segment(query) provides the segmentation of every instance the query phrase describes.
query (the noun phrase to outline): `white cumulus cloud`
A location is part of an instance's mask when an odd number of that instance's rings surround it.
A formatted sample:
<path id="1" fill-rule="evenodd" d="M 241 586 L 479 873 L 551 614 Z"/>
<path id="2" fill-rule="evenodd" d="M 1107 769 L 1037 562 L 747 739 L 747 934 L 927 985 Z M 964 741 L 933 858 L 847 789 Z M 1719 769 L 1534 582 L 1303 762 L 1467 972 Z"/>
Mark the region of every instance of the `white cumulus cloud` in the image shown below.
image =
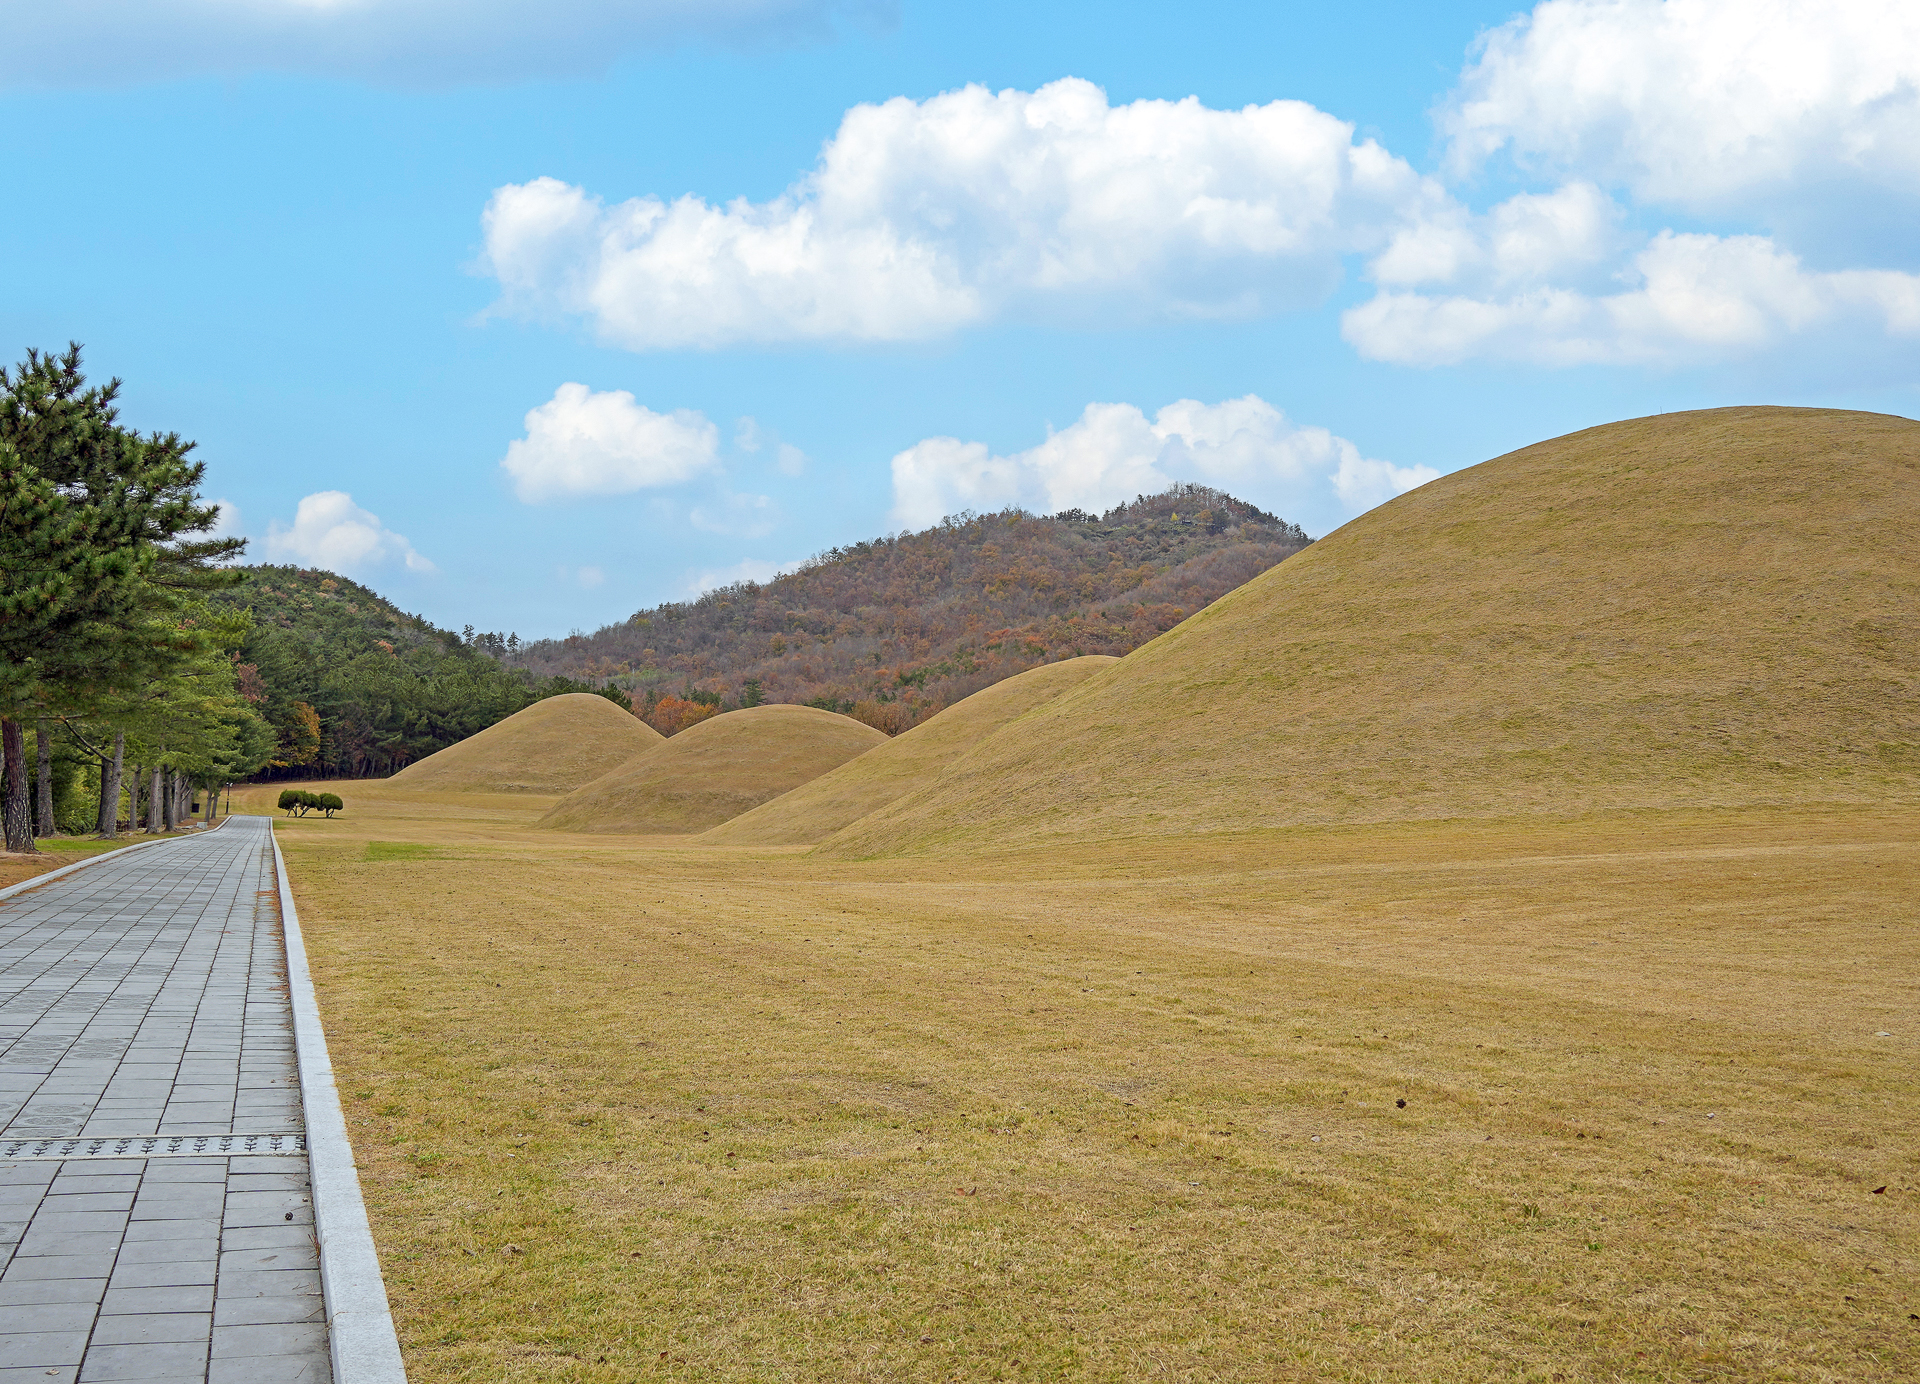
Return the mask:
<path id="1" fill-rule="evenodd" d="M 780 197 L 761 203 L 644 196 L 610 206 L 589 191 L 549 177 L 499 188 L 484 211 L 484 266 L 501 284 L 500 312 L 586 319 L 604 341 L 639 350 L 806 339 L 891 340 L 928 337 L 1001 315 L 1115 313 L 1136 318 L 1225 318 L 1318 300 L 1337 280 L 1344 254 L 1376 251 L 1403 222 L 1447 201 L 1444 191 L 1342 121 L 1298 100 L 1217 111 L 1192 98 L 1111 106 L 1098 86 L 1070 77 L 1029 92 L 970 86 L 918 102 L 903 97 L 849 109 L 814 171 Z"/>
<path id="2" fill-rule="evenodd" d="M 1361 510 L 1437 476 L 1429 467 L 1397 467 L 1362 457 L 1355 445 L 1323 428 L 1294 424 L 1268 402 L 1251 395 L 1211 405 L 1184 399 L 1162 408 L 1152 420 L 1132 404 L 1089 404 L 1078 421 L 1034 447 L 1011 455 L 996 455 L 984 444 L 944 436 L 926 439 L 893 457 L 894 523 L 905 528 L 925 527 L 954 512 L 1018 506 L 1041 513 L 1077 508 L 1098 512 L 1179 481 L 1203 481 L 1241 494 L 1278 488 L 1299 490 L 1318 480 L 1330 481 L 1343 504 Z"/>
<path id="3" fill-rule="evenodd" d="M 1343 314 L 1342 334 L 1364 357 L 1409 365 L 1438 365 L 1485 357 L 1559 365 L 1598 363 L 1689 364 L 1753 355 L 1820 328 L 1844 327 L 1879 338 L 1920 336 L 1920 276 L 1886 270 L 1814 271 L 1766 237 L 1661 233 L 1649 240 L 1623 276 L 1629 284 L 1612 293 L 1591 293 L 1556 285 L 1532 286 L 1513 293 L 1451 294 L 1387 291 Z"/>
<path id="4" fill-rule="evenodd" d="M 410 571 L 428 573 L 436 570 L 433 563 L 417 552 L 405 537 L 386 528 L 377 516 L 355 505 L 349 493 L 331 490 L 314 493 L 300 500 L 291 526 L 271 521 L 265 541 L 269 557 L 352 575 L 398 563 Z"/>
<path id="5" fill-rule="evenodd" d="M 269 71 L 325 74 L 412 86 L 603 72 L 625 55 L 697 41 L 752 48 L 823 40 L 848 20 L 865 28 L 891 22 L 892 0 L 57 0 L 0 0 L 0 85 L 93 87 L 206 75 Z"/>
<path id="6" fill-rule="evenodd" d="M 1586 276 L 1611 268 L 1627 241 L 1620 225 L 1624 214 L 1608 195 L 1590 182 L 1574 182 L 1547 193 L 1519 193 L 1477 217 L 1458 204 L 1447 204 L 1399 230 L 1368 267 L 1368 278 L 1391 285 L 1472 280 L 1502 286 Z"/>
<path id="7" fill-rule="evenodd" d="M 244 537 L 243 520 L 238 506 L 232 502 L 224 499 L 215 499 L 213 503 L 216 513 L 215 523 L 201 538 L 221 538 Z"/>
<path id="8" fill-rule="evenodd" d="M 1913 195 L 1920 186 L 1920 7 L 1907 0 L 1548 0 L 1490 33 L 1439 117 L 1455 169 L 1465 171 L 1503 149 L 1521 163 L 1626 186 L 1642 199 L 1700 210 L 1765 200 L 1838 183 Z"/>
<path id="9" fill-rule="evenodd" d="M 662 415 L 644 407 L 627 391 L 594 392 L 582 383 L 561 384 L 551 399 L 525 415 L 526 436 L 510 443 L 501 465 L 513 481 L 516 494 L 526 502 L 625 493 L 682 482 L 716 464 L 719 430 L 701 412 L 683 409 Z"/>

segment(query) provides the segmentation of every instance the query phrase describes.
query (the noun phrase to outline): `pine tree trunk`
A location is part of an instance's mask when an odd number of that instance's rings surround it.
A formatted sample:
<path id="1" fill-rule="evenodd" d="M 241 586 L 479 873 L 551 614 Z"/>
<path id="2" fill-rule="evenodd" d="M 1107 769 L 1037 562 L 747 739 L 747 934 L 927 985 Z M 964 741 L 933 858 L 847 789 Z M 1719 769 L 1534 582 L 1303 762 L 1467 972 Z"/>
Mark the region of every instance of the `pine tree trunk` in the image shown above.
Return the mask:
<path id="1" fill-rule="evenodd" d="M 147 791 L 147 834 L 160 834 L 165 830 L 161 820 L 162 780 L 162 769 L 156 766 L 151 769 Z"/>
<path id="2" fill-rule="evenodd" d="M 36 728 L 37 788 L 37 818 L 40 837 L 50 837 L 57 834 L 53 816 L 52 772 L 52 756 L 48 721 L 41 717 Z"/>
<path id="3" fill-rule="evenodd" d="M 0 785 L 0 818 L 4 818 L 4 835 L 6 850 L 17 853 L 33 853 L 36 849 L 33 839 L 22 727 L 17 720 L 0 718 L 0 752 L 5 756 L 4 783 Z"/>
<path id="4" fill-rule="evenodd" d="M 116 731 L 113 757 L 110 764 L 102 763 L 102 778 L 100 836 L 109 839 L 117 837 L 119 807 L 124 771 L 125 731 Z"/>

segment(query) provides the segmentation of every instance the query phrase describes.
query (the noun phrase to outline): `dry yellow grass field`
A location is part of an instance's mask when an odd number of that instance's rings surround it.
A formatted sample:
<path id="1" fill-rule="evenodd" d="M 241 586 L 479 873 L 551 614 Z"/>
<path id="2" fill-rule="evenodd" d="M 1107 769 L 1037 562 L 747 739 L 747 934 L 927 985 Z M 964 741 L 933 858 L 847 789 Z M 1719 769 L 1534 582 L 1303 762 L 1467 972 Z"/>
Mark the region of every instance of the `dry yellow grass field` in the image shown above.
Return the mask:
<path id="1" fill-rule="evenodd" d="M 538 800 L 429 797 L 343 783 L 344 816 L 279 822 L 413 1381 L 516 1380 L 1906 1380 L 1920 1361 L 1920 1097 L 1914 1081 L 1920 978 L 1911 942 L 1920 880 L 1920 814 L 1865 808 L 1595 814 L 1584 819 L 1304 828 L 943 862 L 842 862 L 797 853 L 528 831 Z"/>
<path id="2" fill-rule="evenodd" d="M 674 834 L 702 832 L 837 767 L 888 739 L 883 733 L 845 716 L 805 706 L 765 705 L 710 718 L 664 740 L 648 752 L 566 795 L 537 823 L 540 827 L 572 831 Z"/>
<path id="3" fill-rule="evenodd" d="M 981 744 L 937 780 L 842 834 L 828 848 L 849 854 L 992 849 L 1008 844 L 1320 823 L 1584 812 L 1621 807 L 1920 801 L 1920 422 L 1892 416 L 1827 410 L 1736 408 L 1635 419 L 1555 439 L 1438 479 L 1361 517 Z"/>
<path id="4" fill-rule="evenodd" d="M 403 785 L 340 784 L 346 814 L 279 824 L 415 1384 L 449 1381 L 1567 1381 L 1902 1381 L 1920 1377 L 1920 972 L 1913 945 L 1920 887 L 1914 495 L 1920 424 L 1859 414 L 1728 409 L 1596 429 L 1441 480 L 1366 516 L 1124 659 L 988 734 L 936 778 L 812 848 L 532 830 L 550 798 L 413 794 Z"/>
<path id="5" fill-rule="evenodd" d="M 1111 656 L 1087 655 L 1031 669 L 973 694 L 895 738 L 883 742 L 834 769 L 702 834 L 702 843 L 726 845 L 814 844 L 929 782 L 985 736 L 1120 660 Z"/>
<path id="6" fill-rule="evenodd" d="M 404 768 L 392 781 L 416 792 L 451 792 L 561 794 L 593 780 L 665 741 L 659 732 L 609 700 L 588 692 L 546 698 L 478 733 Z"/>

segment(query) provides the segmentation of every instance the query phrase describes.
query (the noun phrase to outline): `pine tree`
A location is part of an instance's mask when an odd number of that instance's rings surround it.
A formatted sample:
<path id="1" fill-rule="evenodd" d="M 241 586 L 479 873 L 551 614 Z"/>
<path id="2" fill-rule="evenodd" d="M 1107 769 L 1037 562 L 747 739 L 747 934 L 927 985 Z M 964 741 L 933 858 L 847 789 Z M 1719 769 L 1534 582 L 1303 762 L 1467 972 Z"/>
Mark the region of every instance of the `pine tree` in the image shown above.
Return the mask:
<path id="1" fill-rule="evenodd" d="M 207 648 L 207 636 L 174 618 L 180 595 L 240 579 L 212 564 L 239 553 L 242 540 L 192 538 L 213 528 L 218 512 L 197 494 L 205 466 L 188 458 L 193 445 L 174 434 L 138 435 L 117 423 L 118 381 L 88 388 L 77 343 L 60 355 L 32 350 L 16 370 L 0 369 L 0 746 L 6 757 L 0 804 L 8 850 L 33 850 L 20 719 L 27 716 L 81 714 L 106 696 L 139 687 L 180 659 Z"/>

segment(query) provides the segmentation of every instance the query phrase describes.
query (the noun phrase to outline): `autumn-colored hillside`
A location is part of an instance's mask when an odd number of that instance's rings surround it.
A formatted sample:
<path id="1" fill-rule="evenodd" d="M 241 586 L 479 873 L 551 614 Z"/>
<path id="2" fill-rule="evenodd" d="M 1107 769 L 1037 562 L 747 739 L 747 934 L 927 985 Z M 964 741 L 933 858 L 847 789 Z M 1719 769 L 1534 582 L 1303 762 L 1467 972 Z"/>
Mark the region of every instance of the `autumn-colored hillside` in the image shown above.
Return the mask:
<path id="1" fill-rule="evenodd" d="M 533 673 L 612 682 L 650 701 L 691 691 L 738 705 L 762 701 L 811 704 L 853 713 L 895 732 L 931 711 L 1037 664 L 1084 654 L 1123 655 L 1308 545 L 1302 529 L 1208 487 L 1185 484 L 1093 517 L 1074 510 L 1043 518 L 1016 512 L 951 518 L 935 528 L 831 550 L 771 582 L 734 584 L 683 604 L 665 604 L 589 635 L 529 643 L 507 660 Z"/>

